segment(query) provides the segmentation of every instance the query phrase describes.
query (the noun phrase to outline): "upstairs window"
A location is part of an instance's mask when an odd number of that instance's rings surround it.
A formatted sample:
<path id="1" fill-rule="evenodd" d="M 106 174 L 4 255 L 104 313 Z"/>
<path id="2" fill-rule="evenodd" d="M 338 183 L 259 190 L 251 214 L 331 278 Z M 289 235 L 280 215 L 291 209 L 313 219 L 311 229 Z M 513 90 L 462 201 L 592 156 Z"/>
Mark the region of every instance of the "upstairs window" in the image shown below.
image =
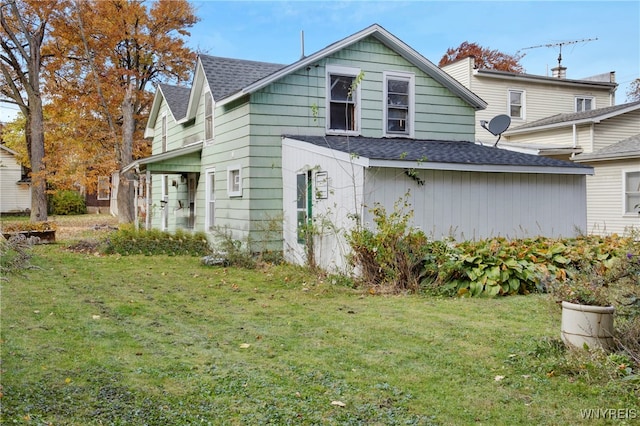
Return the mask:
<path id="1" fill-rule="evenodd" d="M 162 143 L 161 148 L 162 152 L 166 152 L 167 150 L 167 118 L 166 114 L 162 114 L 161 125 L 161 141 Z"/>
<path id="2" fill-rule="evenodd" d="M 414 89 L 414 78 L 412 74 L 398 73 L 385 73 L 385 111 L 385 134 L 392 136 L 396 136 L 400 135 L 409 136 L 413 134 Z"/>
<path id="3" fill-rule="evenodd" d="M 209 140 L 213 139 L 214 134 L 213 117 L 213 100 L 210 92 L 205 92 L 205 115 L 204 119 L 205 127 L 205 140 Z"/>
<path id="4" fill-rule="evenodd" d="M 357 134 L 359 130 L 360 110 L 359 100 L 360 98 L 360 87 L 356 83 L 360 70 L 352 68 L 342 67 L 327 67 L 327 84 L 328 88 L 327 92 L 328 105 L 327 110 L 329 114 L 327 121 L 327 132 L 336 133 Z"/>
<path id="5" fill-rule="evenodd" d="M 595 108 L 595 98 L 593 97 L 576 97 L 576 101 L 575 112 L 582 112 L 591 110 Z"/>
<path id="6" fill-rule="evenodd" d="M 509 117 L 517 119 L 524 119 L 524 91 L 518 90 L 509 90 L 508 95 L 508 105 Z"/>

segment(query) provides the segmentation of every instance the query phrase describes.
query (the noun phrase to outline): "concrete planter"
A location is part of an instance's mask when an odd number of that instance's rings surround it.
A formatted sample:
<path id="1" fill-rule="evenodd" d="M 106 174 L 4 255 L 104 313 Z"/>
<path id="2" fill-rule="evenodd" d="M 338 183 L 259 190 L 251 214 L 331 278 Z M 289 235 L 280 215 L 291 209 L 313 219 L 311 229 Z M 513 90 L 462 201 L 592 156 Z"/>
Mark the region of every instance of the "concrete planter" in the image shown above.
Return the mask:
<path id="1" fill-rule="evenodd" d="M 564 343 L 570 345 L 580 348 L 583 348 L 585 344 L 589 347 L 601 347 L 606 350 L 614 349 L 614 342 L 613 338 L 614 328 L 614 320 L 613 315 L 615 310 L 613 306 L 600 307 L 602 306 L 581 305 L 563 301 L 562 306 L 561 337 Z"/>

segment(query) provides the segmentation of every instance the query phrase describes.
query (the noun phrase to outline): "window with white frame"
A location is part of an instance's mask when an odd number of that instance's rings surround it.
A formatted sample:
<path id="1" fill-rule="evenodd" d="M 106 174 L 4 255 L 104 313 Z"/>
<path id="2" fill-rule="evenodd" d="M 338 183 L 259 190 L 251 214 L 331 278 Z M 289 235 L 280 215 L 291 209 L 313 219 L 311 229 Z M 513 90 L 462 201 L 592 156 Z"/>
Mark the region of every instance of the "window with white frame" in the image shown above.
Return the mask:
<path id="1" fill-rule="evenodd" d="M 242 197 L 242 185 L 241 166 L 229 166 L 227 169 L 227 192 L 230 197 Z"/>
<path id="2" fill-rule="evenodd" d="M 624 189 L 624 214 L 633 214 L 638 215 L 640 212 L 640 171 L 623 171 Z"/>
<path id="3" fill-rule="evenodd" d="M 576 99 L 575 112 L 579 112 L 588 111 L 594 109 L 595 109 L 595 98 L 591 96 L 577 96 Z"/>
<path id="4" fill-rule="evenodd" d="M 162 152 L 166 152 L 167 150 L 167 116 L 165 112 L 162 116 L 161 121 L 161 135 L 162 147 L 161 145 Z"/>
<path id="5" fill-rule="evenodd" d="M 360 127 L 360 106 L 359 102 L 360 96 L 360 86 L 357 82 L 361 70 L 354 68 L 347 67 L 327 66 L 327 106 L 328 116 L 326 122 L 328 132 L 333 133 L 358 134 Z"/>
<path id="6" fill-rule="evenodd" d="M 384 77 L 385 84 L 384 89 L 384 96 L 386 106 L 384 110 L 385 116 L 385 134 L 391 136 L 409 136 L 413 134 L 414 109 L 414 75 L 409 73 L 385 72 Z"/>
<path id="7" fill-rule="evenodd" d="M 99 176 L 97 182 L 97 200 L 110 200 L 110 182 L 109 177 L 105 176 Z"/>
<path id="8" fill-rule="evenodd" d="M 508 112 L 510 117 L 518 119 L 524 119 L 524 91 L 520 90 L 508 90 Z"/>
<path id="9" fill-rule="evenodd" d="M 214 135 L 213 114 L 213 100 L 211 94 L 208 90 L 204 95 L 205 99 L 205 115 L 204 119 L 205 127 L 205 140 L 209 141 L 209 140 L 213 139 Z"/>
<path id="10" fill-rule="evenodd" d="M 205 229 L 211 232 L 216 224 L 215 221 L 215 169 L 210 169 L 206 171 L 206 181 L 205 185 L 206 195 L 206 214 L 205 216 L 206 220 Z"/>

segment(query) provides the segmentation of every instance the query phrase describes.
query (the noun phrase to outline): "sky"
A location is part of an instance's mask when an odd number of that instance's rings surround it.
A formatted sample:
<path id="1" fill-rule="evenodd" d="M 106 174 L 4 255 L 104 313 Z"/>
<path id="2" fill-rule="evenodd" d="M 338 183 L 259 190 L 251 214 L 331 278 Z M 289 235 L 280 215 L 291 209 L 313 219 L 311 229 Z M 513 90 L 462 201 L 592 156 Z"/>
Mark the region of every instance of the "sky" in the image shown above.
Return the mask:
<path id="1" fill-rule="evenodd" d="M 374 24 L 379 24 L 436 65 L 448 48 L 455 48 L 465 41 L 510 54 L 526 54 L 520 61 L 528 74 L 550 75 L 562 47 L 562 65 L 567 67 L 567 78 L 576 79 L 615 71 L 618 84 L 616 104 L 625 103 L 630 82 L 640 77 L 640 0 L 612 1 L 426 1 L 376 1 L 362 0 L 340 1 L 229 1 L 192 1 L 200 21 L 191 29 L 187 44 L 193 49 L 210 55 L 286 64 L 290 64 L 301 58 L 301 33 L 304 32 L 304 53 L 308 55 Z M 0 103 L 0 121 L 5 121 L 16 111 Z"/>

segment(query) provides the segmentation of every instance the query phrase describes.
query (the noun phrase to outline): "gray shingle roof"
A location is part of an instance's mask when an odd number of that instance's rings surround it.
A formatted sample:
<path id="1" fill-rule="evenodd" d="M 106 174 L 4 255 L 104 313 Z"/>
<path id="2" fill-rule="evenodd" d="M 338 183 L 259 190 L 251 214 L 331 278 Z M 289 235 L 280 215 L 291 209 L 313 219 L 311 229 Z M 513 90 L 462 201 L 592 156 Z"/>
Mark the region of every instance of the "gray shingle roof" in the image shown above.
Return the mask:
<path id="1" fill-rule="evenodd" d="M 200 54 L 200 59 L 204 72 L 209 83 L 215 102 L 235 93 L 253 83 L 285 67 L 285 65 L 212 56 Z"/>
<path id="2" fill-rule="evenodd" d="M 160 83 L 159 87 L 176 121 L 180 120 L 186 116 L 189 98 L 191 89 L 183 87 Z"/>
<path id="3" fill-rule="evenodd" d="M 568 123 L 576 121 L 595 119 L 635 106 L 640 106 L 640 101 L 634 102 L 591 110 L 577 113 L 561 113 L 538 120 L 510 129 L 512 131 L 520 130 L 539 127 L 562 123 Z M 510 132 L 506 132 L 507 135 Z"/>
<path id="4" fill-rule="evenodd" d="M 592 153 L 582 154 L 575 157 L 575 161 L 601 160 L 623 158 L 640 158 L 640 134 L 629 137 L 619 142 L 610 145 Z"/>
<path id="5" fill-rule="evenodd" d="M 479 145 L 472 142 L 462 141 L 420 140 L 356 137 L 332 136 L 297 136 L 286 137 L 306 142 L 322 147 L 360 156 L 374 160 L 398 160 L 437 163 L 464 164 L 469 165 L 488 165 L 530 167 L 584 168 L 584 166 L 575 163 L 488 146 Z"/>

